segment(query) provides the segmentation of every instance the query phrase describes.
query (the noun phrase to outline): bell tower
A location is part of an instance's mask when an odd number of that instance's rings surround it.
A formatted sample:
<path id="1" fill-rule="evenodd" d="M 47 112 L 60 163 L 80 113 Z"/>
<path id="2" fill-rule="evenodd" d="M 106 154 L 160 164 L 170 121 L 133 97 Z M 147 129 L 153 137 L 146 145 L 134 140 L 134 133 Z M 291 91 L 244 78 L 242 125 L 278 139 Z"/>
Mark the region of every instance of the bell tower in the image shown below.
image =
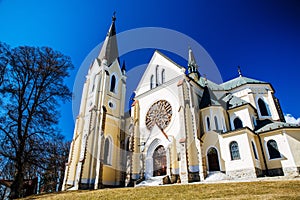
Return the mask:
<path id="1" fill-rule="evenodd" d="M 63 188 L 62 190 L 66 190 L 71 189 L 75 190 L 80 189 L 97 189 L 106 186 L 117 186 L 121 184 L 122 180 L 120 167 L 121 157 L 121 135 L 124 129 L 124 112 L 126 84 L 125 66 L 120 67 L 117 43 L 115 23 L 116 20 L 115 13 L 112 18 L 112 22 L 101 49 L 98 56 L 94 60 L 89 69 L 83 89 L 79 114 L 76 120 L 73 139 L 71 144 L 68 162 L 66 166 Z"/>

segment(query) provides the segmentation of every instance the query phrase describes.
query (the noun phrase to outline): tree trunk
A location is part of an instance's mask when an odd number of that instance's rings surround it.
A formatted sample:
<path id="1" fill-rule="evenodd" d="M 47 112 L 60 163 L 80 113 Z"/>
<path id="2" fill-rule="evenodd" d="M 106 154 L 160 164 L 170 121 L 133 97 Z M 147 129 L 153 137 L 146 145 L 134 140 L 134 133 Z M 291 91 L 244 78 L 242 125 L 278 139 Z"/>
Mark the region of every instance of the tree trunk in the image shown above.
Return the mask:
<path id="1" fill-rule="evenodd" d="M 16 165 L 15 163 L 16 170 L 14 179 L 12 183 L 11 188 L 10 198 L 13 199 L 19 198 L 22 197 L 22 189 L 24 181 L 23 164 L 24 164 L 22 160 L 22 153 L 17 153 L 19 152 L 23 152 L 24 147 L 23 146 L 23 142 L 20 146 L 20 148 L 18 152 L 17 150 L 16 159 Z"/>
<path id="2" fill-rule="evenodd" d="M 24 176 L 22 167 L 19 166 L 17 171 L 13 182 L 11 186 L 11 190 L 10 197 L 12 199 L 14 199 L 22 197 L 22 188 L 24 180 Z"/>

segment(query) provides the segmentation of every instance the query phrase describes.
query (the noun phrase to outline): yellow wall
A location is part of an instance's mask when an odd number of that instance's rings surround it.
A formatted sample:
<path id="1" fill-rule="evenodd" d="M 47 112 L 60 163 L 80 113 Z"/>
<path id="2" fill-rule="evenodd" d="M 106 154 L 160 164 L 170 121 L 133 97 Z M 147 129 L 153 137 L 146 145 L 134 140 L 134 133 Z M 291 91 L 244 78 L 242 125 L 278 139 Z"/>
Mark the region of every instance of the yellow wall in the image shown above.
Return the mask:
<path id="1" fill-rule="evenodd" d="M 111 160 L 111 165 L 104 165 L 103 170 L 103 184 L 111 185 L 115 185 L 118 183 L 113 183 L 112 180 L 117 180 L 119 183 L 120 179 L 119 181 L 120 176 L 118 175 L 116 171 L 120 168 L 120 161 L 119 163 L 120 157 L 120 140 L 119 136 L 120 134 L 120 130 L 118 120 L 117 120 L 113 117 L 108 115 L 106 118 L 106 122 L 104 134 L 105 138 L 110 137 L 111 137 L 112 141 L 112 146 L 111 151 L 112 149 Z"/>
<path id="2" fill-rule="evenodd" d="M 248 134 L 248 146 L 249 146 L 252 159 L 252 163 L 253 162 L 255 167 L 259 169 L 264 169 L 264 163 L 260 146 L 258 137 L 256 135 L 252 134 Z M 256 154 L 258 159 L 255 158 L 254 151 L 252 145 L 252 140 L 255 145 Z"/>
<path id="3" fill-rule="evenodd" d="M 220 145 L 222 149 L 223 155 L 222 153 L 222 157 L 225 161 L 225 166 L 227 171 L 231 171 L 249 169 L 254 169 L 254 164 L 252 158 L 252 148 L 249 148 L 249 142 L 247 130 L 241 130 L 233 134 L 228 134 L 222 135 L 222 140 L 220 140 Z M 231 160 L 230 149 L 230 143 L 235 140 L 238 144 L 239 149 L 240 159 L 236 160 Z"/>
<path id="4" fill-rule="evenodd" d="M 269 169 L 283 168 L 288 167 L 295 167 L 295 164 L 292 152 L 294 151 L 294 153 L 296 148 L 297 150 L 297 142 L 292 140 L 290 136 L 287 136 L 290 134 L 288 130 L 274 130 L 274 131 L 261 134 L 262 141 L 264 150 L 265 152 L 267 163 Z M 267 142 L 272 139 L 275 140 L 277 144 L 279 150 L 281 154 L 281 158 L 271 159 L 270 159 L 267 148 Z M 284 133 L 288 132 L 288 134 Z"/>
<path id="5" fill-rule="evenodd" d="M 300 132 L 298 131 L 286 131 L 286 134 L 287 140 L 289 144 L 291 151 L 292 154 L 294 159 L 295 165 L 298 167 L 300 167 Z"/>
<path id="6" fill-rule="evenodd" d="M 108 165 L 104 165 L 103 168 L 103 184 L 106 185 L 118 185 L 120 181 L 120 180 L 117 179 L 118 175 L 116 174 L 119 173 L 114 167 Z"/>

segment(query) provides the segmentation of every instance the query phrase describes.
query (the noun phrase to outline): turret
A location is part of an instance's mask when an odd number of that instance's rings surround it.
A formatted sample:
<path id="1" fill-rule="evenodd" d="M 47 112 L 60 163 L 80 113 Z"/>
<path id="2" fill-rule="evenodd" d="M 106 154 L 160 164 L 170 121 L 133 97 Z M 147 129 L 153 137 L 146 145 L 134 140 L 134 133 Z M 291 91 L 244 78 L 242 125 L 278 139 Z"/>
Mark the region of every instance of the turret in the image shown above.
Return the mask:
<path id="1" fill-rule="evenodd" d="M 189 76 L 197 81 L 200 77 L 200 74 L 198 70 L 198 66 L 195 59 L 193 52 L 191 48 L 189 48 L 188 66 L 188 74 Z"/>

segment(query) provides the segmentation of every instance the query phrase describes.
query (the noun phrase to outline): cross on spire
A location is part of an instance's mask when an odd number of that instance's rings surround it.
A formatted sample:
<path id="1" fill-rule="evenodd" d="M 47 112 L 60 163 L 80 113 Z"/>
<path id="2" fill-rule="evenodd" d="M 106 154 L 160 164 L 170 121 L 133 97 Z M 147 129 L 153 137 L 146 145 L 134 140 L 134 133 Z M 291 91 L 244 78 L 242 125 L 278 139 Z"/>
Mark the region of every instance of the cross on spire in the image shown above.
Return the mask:
<path id="1" fill-rule="evenodd" d="M 239 65 L 238 67 L 238 73 L 241 78 L 242 76 L 241 67 Z"/>
<path id="2" fill-rule="evenodd" d="M 116 19 L 116 11 L 113 12 L 112 21 L 114 22 Z"/>

